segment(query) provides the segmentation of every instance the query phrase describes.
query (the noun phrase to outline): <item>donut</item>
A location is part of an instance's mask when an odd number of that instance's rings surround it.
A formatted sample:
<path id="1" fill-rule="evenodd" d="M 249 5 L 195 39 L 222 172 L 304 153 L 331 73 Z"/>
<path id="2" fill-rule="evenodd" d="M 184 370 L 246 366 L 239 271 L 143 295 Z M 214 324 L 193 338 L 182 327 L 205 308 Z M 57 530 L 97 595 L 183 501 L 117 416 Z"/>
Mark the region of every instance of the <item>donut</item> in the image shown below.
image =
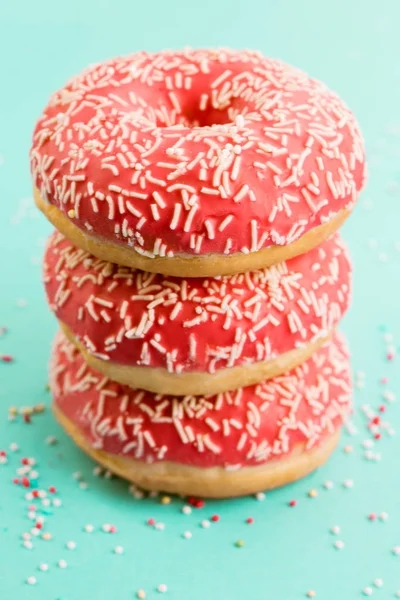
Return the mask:
<path id="1" fill-rule="evenodd" d="M 338 441 L 340 428 L 349 413 L 351 402 L 351 380 L 348 350 L 343 338 L 337 333 L 307 361 L 289 373 L 260 384 L 213 396 L 186 396 L 182 398 L 152 393 L 117 384 L 90 368 L 75 347 L 60 332 L 55 339 L 50 370 L 50 383 L 56 418 L 81 448 L 101 464 L 146 489 L 154 489 L 187 495 L 226 497 L 252 493 L 287 483 L 305 475 L 324 462 Z"/>
<path id="2" fill-rule="evenodd" d="M 350 301 L 351 266 L 346 248 L 338 234 L 310 252 L 262 270 L 215 278 L 196 278 L 182 279 L 147 273 L 103 261 L 75 247 L 59 233 L 50 235 L 45 252 L 43 272 L 48 304 L 58 319 L 65 334 L 82 352 L 90 365 L 108 377 L 124 384 L 158 393 L 179 394 L 213 394 L 256 383 L 280 374 L 304 361 L 329 337 L 347 309 Z"/>
<path id="3" fill-rule="evenodd" d="M 35 127 L 30 157 L 35 201 L 55 227 L 75 245 L 104 260 L 150 272 L 183 277 L 224 275 L 264 268 L 310 250 L 332 234 L 350 214 L 366 179 L 363 140 L 353 115 L 336 94 L 301 71 L 253 51 L 187 49 L 183 51 L 141 52 L 107 61 L 88 68 L 53 95 Z"/>

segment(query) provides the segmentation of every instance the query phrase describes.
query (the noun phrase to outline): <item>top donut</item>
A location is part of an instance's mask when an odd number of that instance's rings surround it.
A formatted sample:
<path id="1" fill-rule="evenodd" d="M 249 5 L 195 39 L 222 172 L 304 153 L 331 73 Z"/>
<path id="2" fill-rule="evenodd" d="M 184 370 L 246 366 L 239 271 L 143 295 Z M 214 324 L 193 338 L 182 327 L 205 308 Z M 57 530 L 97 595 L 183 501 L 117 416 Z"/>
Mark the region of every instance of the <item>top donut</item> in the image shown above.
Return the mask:
<path id="1" fill-rule="evenodd" d="M 265 267 L 302 253 L 320 243 L 342 224 L 354 205 L 365 180 L 365 162 L 363 141 L 355 118 L 345 104 L 323 84 L 292 67 L 253 51 L 187 50 L 177 52 L 139 53 L 93 65 L 53 95 L 34 129 L 31 158 L 35 200 L 49 219 L 71 242 L 102 259 L 152 272 L 186 277 L 223 275 Z"/>

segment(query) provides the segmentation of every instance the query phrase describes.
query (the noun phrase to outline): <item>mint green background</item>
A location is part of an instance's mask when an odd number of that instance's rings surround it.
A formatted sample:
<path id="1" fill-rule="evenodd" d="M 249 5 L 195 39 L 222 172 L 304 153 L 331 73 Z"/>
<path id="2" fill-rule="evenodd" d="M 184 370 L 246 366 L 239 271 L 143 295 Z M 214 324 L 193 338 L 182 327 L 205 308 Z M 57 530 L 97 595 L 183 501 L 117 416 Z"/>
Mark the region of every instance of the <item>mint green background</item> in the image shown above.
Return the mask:
<path id="1" fill-rule="evenodd" d="M 400 558 L 392 555 L 391 548 L 400 542 L 400 517 L 399 438 L 385 436 L 374 448 L 383 456 L 379 463 L 366 462 L 360 442 L 369 436 L 360 406 L 365 402 L 375 408 L 382 402 L 379 378 L 387 374 L 391 391 L 400 393 L 399 357 L 390 364 L 385 360 L 384 328 L 400 340 L 399 306 L 400 256 L 399 210 L 400 188 L 400 45 L 399 38 L 400 0 L 335 0 L 268 0 L 138 1 L 72 0 L 65 2 L 0 0 L 0 8 L 0 196 L 0 323 L 9 327 L 9 333 L 0 339 L 0 353 L 14 353 L 15 364 L 0 364 L 0 450 L 16 440 L 22 451 L 10 457 L 9 465 L 0 466 L 0 600 L 130 600 L 141 587 L 149 598 L 161 597 L 156 588 L 161 582 L 169 585 L 165 599 L 184 600 L 296 600 L 314 588 L 318 600 L 350 600 L 361 597 L 362 589 L 376 578 L 384 579 L 384 588 L 375 590 L 373 598 L 393 598 L 400 585 Z M 344 435 L 341 445 L 352 444 L 352 455 L 339 450 L 328 465 L 303 482 L 269 494 L 263 503 L 250 498 L 235 501 L 213 502 L 185 517 L 180 511 L 183 501 L 176 499 L 168 506 L 161 506 L 156 499 L 135 500 L 128 494 L 126 483 L 93 477 L 93 464 L 72 445 L 48 413 L 35 418 L 33 424 L 7 423 L 7 407 L 50 400 L 44 390 L 50 342 L 56 323 L 46 309 L 40 279 L 41 244 L 51 228 L 32 206 L 27 154 L 34 121 L 51 92 L 88 63 L 143 48 L 150 50 L 187 45 L 253 47 L 292 63 L 321 78 L 344 97 L 358 116 L 367 141 L 371 179 L 356 211 L 343 232 L 350 245 L 355 265 L 353 309 L 342 325 L 352 345 L 354 369 L 366 372 L 366 386 L 355 393 L 357 436 Z M 47 516 L 46 529 L 53 534 L 53 541 L 34 540 L 34 550 L 22 549 L 19 535 L 30 528 L 23 490 L 11 483 L 21 455 L 37 458 L 41 486 L 57 485 L 64 505 Z M 340 524 L 345 548 L 337 551 L 329 527 Z M 386 414 L 395 429 L 400 423 L 400 406 L 391 403 Z M 217 512 L 222 519 L 207 530 L 199 527 L 199 522 Z M 72 478 L 72 472 L 81 471 L 90 487 L 83 491 Z M 387 523 L 367 521 L 369 512 L 388 512 Z M 144 524 L 150 516 L 166 524 L 165 531 L 157 531 Z M 116 523 L 119 532 L 113 536 L 98 530 L 103 523 Z M 47 446 L 43 440 L 52 433 L 60 440 L 58 446 Z M 92 535 L 81 532 L 87 522 L 98 527 Z M 65 542 L 72 539 L 78 544 L 74 553 L 65 549 Z M 38 577 L 36 587 L 23 583 L 30 574 Z M 117 543 L 126 548 L 122 557 L 112 554 Z M 354 489 L 345 489 L 341 483 L 347 478 L 354 479 Z M 336 484 L 329 492 L 321 486 L 329 478 Z M 50 565 L 47 574 L 36 570 L 42 561 Z M 312 501 L 306 493 L 315 487 L 320 495 Z M 55 564 L 65 557 L 69 568 L 61 570 Z M 242 550 L 233 546 L 239 537 L 246 541 Z M 190 541 L 180 537 L 188 529 L 194 534 Z M 286 506 L 293 497 L 299 501 L 295 509 Z M 243 523 L 247 516 L 254 516 L 254 526 Z M 23 308 L 16 305 L 21 298 L 28 304 Z"/>

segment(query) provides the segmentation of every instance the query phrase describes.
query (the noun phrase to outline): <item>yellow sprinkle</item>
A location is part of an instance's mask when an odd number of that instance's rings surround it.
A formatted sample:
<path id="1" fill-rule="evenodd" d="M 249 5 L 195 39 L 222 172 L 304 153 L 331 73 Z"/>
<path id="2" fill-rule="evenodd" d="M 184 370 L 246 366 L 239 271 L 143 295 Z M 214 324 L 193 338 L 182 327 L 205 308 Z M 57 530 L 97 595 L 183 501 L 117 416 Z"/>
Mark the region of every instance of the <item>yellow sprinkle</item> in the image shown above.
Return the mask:
<path id="1" fill-rule="evenodd" d="M 346 445 L 344 448 L 344 452 L 346 453 L 350 453 L 354 450 L 353 449 L 351 445 Z"/>
<path id="2" fill-rule="evenodd" d="M 72 219 L 75 218 L 75 211 L 74 209 L 70 209 L 67 214 L 68 214 L 68 217 Z"/>
<path id="3" fill-rule="evenodd" d="M 44 532 L 46 533 L 43 533 L 41 537 L 42 537 L 43 540 L 48 541 L 52 538 L 52 535 L 48 532 Z"/>
<path id="4" fill-rule="evenodd" d="M 14 415 L 18 414 L 18 409 L 16 407 L 12 406 L 11 408 L 10 406 L 8 410 L 10 415 Z"/>
<path id="5" fill-rule="evenodd" d="M 311 489 L 308 494 L 309 497 L 314 498 L 318 496 L 318 493 L 316 489 Z"/>
<path id="6" fill-rule="evenodd" d="M 166 504 L 170 504 L 171 500 L 171 497 L 167 496 L 163 496 L 160 500 L 161 504 L 168 505 Z"/>
<path id="7" fill-rule="evenodd" d="M 307 592 L 307 596 L 310 598 L 314 598 L 316 596 L 316 592 L 314 590 L 310 590 Z"/>
<path id="8" fill-rule="evenodd" d="M 146 594 L 144 590 L 143 589 L 139 589 L 137 592 L 137 596 L 140 600 L 144 600 L 146 598 Z"/>
<path id="9" fill-rule="evenodd" d="M 237 542 L 236 540 L 235 546 L 238 547 L 243 547 L 245 543 L 244 540 L 238 540 Z"/>
<path id="10" fill-rule="evenodd" d="M 45 411 L 45 407 L 46 408 L 44 403 L 39 403 L 33 407 L 33 412 L 36 413 L 43 413 Z"/>
<path id="11" fill-rule="evenodd" d="M 26 407 L 21 407 L 20 412 L 19 410 L 20 414 L 25 415 L 31 415 L 33 412 L 33 408 L 28 406 Z"/>

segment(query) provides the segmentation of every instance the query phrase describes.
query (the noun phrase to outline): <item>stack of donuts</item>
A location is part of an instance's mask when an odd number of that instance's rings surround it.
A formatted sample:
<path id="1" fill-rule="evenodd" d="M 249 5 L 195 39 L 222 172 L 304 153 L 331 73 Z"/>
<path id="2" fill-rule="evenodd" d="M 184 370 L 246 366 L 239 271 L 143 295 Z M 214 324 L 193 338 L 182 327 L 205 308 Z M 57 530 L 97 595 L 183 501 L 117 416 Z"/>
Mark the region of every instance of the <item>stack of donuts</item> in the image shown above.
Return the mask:
<path id="1" fill-rule="evenodd" d="M 337 444 L 341 427 L 351 409 L 351 379 L 347 344 L 336 328 L 350 303 L 351 267 L 347 249 L 336 231 L 352 211 L 365 180 L 365 161 L 362 137 L 352 113 L 334 93 L 301 71 L 253 51 L 187 49 L 179 52 L 139 53 L 93 65 L 53 95 L 35 127 L 31 157 L 35 202 L 57 230 L 49 237 L 44 258 L 44 281 L 48 302 L 60 325 L 52 350 L 50 381 L 55 416 L 74 441 L 100 464 L 146 489 L 207 497 L 227 497 L 252 493 L 297 480 L 323 463 Z"/>

